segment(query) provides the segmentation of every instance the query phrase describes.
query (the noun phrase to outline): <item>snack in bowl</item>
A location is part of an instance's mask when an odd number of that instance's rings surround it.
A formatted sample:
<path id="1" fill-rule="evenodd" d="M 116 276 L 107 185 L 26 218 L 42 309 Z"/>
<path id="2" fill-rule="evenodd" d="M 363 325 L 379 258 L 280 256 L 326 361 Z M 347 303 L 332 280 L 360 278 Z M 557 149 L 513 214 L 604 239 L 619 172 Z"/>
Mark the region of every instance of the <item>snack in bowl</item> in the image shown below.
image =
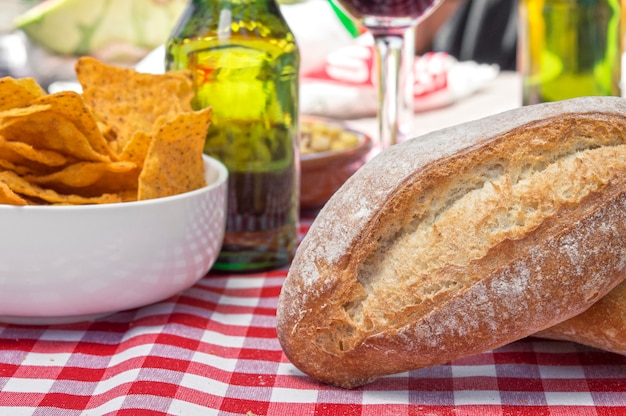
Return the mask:
<path id="1" fill-rule="evenodd" d="M 358 146 L 361 140 L 358 133 L 349 129 L 338 122 L 318 118 L 304 117 L 301 120 L 300 155 L 306 155 L 324 152 L 334 152 L 347 150 Z"/>
<path id="2" fill-rule="evenodd" d="M 301 177 L 300 204 L 303 209 L 316 209 L 321 207 L 331 196 L 358 168 L 364 164 L 372 146 L 371 138 L 366 134 L 347 127 L 344 123 L 334 120 L 319 117 L 303 116 L 300 123 L 300 147 Z"/>
<path id="3" fill-rule="evenodd" d="M 277 333 L 285 354 L 296 367 L 320 381 L 350 389 L 387 375 L 439 364 L 502 346 L 582 314 L 624 280 L 626 263 L 626 100 L 616 97 L 587 97 L 526 107 L 434 132 L 387 149 L 359 169 L 322 209 L 299 246 L 280 295 L 277 310 Z"/>
<path id="4" fill-rule="evenodd" d="M 77 205 L 30 205 L 26 206 L 0 205 L 0 228 L 6 237 L 0 245 L 0 322 L 34 325 L 59 324 L 92 320 L 112 313 L 140 307 L 164 300 L 189 288 L 206 275 L 220 251 L 225 223 L 227 169 L 218 161 L 205 155 L 204 164 L 206 186 L 193 191 L 166 197 L 120 203 Z M 4 198 L 0 182 L 0 201 Z"/>
<path id="5" fill-rule="evenodd" d="M 80 58 L 76 68 L 83 90 L 82 94 L 69 91 L 48 95 L 31 79 L 0 78 L 0 228 L 6 236 L 0 250 L 0 321 L 31 324 L 47 324 L 80 321 L 162 300 L 190 287 L 208 272 L 220 251 L 225 227 L 227 169 L 222 163 L 203 154 L 203 143 L 211 117 L 211 110 L 192 111 L 190 103 L 191 84 L 187 73 L 156 75 L 140 74 L 132 70 L 105 65 L 91 58 Z"/>
<path id="6" fill-rule="evenodd" d="M 18 80 L 8 77 L 0 79 L 0 180 L 7 196 L 9 190 L 13 193 L 3 201 L 22 205 L 43 204 L 82 204 L 123 202 L 165 197 L 195 190 L 206 185 L 202 152 L 205 135 L 211 120 L 211 108 L 193 111 L 190 104 L 193 94 L 189 74 L 182 72 L 163 74 L 142 74 L 133 70 L 104 64 L 93 58 L 83 57 L 76 62 L 76 73 L 83 90 L 82 94 L 70 91 L 47 94 L 31 79 Z"/>

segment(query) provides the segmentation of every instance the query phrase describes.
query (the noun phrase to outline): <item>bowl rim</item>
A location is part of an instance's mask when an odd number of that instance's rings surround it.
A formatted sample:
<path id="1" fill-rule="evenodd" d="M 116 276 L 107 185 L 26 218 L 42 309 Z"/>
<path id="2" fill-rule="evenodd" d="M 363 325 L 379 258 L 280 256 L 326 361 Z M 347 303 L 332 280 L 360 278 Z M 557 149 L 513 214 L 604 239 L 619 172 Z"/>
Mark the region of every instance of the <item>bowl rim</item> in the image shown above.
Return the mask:
<path id="1" fill-rule="evenodd" d="M 144 200 L 112 203 L 98 204 L 64 205 L 26 205 L 22 206 L 5 204 L 0 204 L 0 212 L 12 210 L 43 211 L 79 211 L 93 210 L 118 209 L 147 206 L 157 204 L 172 203 L 178 200 L 191 198 L 198 194 L 209 192 L 225 183 L 228 177 L 228 171 L 225 165 L 220 161 L 203 153 L 204 170 L 205 176 L 211 170 L 217 172 L 217 177 L 210 183 L 200 188 L 190 191 L 174 195 L 163 197 Z"/>

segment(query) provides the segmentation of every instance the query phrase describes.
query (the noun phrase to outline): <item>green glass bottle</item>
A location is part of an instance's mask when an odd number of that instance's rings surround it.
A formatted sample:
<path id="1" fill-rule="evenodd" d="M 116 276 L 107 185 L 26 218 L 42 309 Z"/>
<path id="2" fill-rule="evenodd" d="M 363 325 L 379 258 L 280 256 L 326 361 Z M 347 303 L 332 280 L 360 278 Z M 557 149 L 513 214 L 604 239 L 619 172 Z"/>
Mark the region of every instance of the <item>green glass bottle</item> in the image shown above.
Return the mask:
<path id="1" fill-rule="evenodd" d="M 523 105 L 533 104 L 541 102 L 562 100 L 582 96 L 620 96 L 621 56 L 621 0 L 520 0 L 519 9 L 519 37 L 518 64 L 523 80 Z"/>
<path id="2" fill-rule="evenodd" d="M 283 17 L 275 0 L 192 0 L 188 5 L 166 45 L 166 70 L 191 69 L 195 85 L 194 108 L 213 107 L 213 120 L 206 139 L 205 152 L 223 162 L 229 170 L 229 189 L 226 232 L 222 250 L 213 269 L 227 271 L 254 271 L 271 269 L 286 265 L 291 261 L 297 244 L 299 213 L 299 166 L 298 119 L 299 52 L 294 36 Z"/>

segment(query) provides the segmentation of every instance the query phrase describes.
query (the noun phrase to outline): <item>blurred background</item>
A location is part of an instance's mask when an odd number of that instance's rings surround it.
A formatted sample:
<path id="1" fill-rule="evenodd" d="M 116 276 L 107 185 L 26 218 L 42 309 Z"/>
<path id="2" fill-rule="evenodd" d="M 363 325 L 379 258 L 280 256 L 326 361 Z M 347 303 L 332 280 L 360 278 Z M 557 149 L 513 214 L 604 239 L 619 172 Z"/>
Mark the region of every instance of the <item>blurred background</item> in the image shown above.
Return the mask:
<path id="1" fill-rule="evenodd" d="M 36 78 L 44 88 L 54 81 L 74 79 L 73 65 L 77 56 L 91 55 L 105 62 L 133 66 L 150 51 L 165 41 L 187 3 L 185 0 L 0 0 L 0 76 L 30 76 Z"/>
<path id="2" fill-rule="evenodd" d="M 626 19 L 622 18 L 625 0 L 444 0 L 438 8 L 417 26 L 415 38 L 415 57 L 431 56 L 416 63 L 416 112 L 441 107 L 471 94 L 491 82 L 499 72 L 517 73 L 524 81 L 524 104 L 581 95 L 618 95 L 621 72 L 621 55 L 626 31 Z M 167 39 L 188 2 L 184 0 L 0 0 L 0 76 L 33 77 L 45 88 L 74 81 L 74 62 L 79 55 L 91 55 L 107 63 L 134 66 L 147 56 L 153 55 L 141 69 L 152 72 L 163 71 L 163 54 L 157 50 Z M 342 118 L 373 116 L 375 112 L 375 87 L 365 75 L 372 75 L 373 58 L 363 58 L 363 45 L 372 46 L 366 34 L 327 0 L 278 0 L 284 15 L 297 39 L 301 56 L 302 109 L 304 113 Z M 599 89 L 595 84 L 611 82 L 612 88 Z M 532 9 L 533 15 L 524 17 L 519 11 Z"/>
<path id="3" fill-rule="evenodd" d="M 164 43 L 187 3 L 187 0 L 0 0 L 0 76 L 33 76 L 45 87 L 54 81 L 73 80 L 73 63 L 76 56 L 88 54 L 110 63 L 134 65 L 154 48 Z M 503 69 L 515 69 L 515 18 L 516 0 L 446 0 L 418 29 L 416 53 L 421 54 L 430 51 L 445 51 L 459 59 L 498 64 Z M 353 42 L 360 32 L 326 0 L 280 0 L 281 8 L 297 38 L 301 51 L 302 69 L 306 72 L 325 58 L 331 51 Z M 497 38 L 501 41 L 498 46 L 494 43 Z"/>

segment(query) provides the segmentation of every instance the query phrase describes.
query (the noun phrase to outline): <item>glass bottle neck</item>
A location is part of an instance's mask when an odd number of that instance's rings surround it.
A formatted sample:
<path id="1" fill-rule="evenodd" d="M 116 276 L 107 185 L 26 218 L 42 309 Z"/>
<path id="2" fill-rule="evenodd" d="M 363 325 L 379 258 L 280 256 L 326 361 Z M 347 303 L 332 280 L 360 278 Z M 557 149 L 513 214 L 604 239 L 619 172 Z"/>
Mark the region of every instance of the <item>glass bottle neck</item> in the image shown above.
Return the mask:
<path id="1" fill-rule="evenodd" d="M 189 43 L 191 39 L 216 40 L 224 41 L 233 37 L 253 39 L 281 39 L 290 44 L 295 42 L 293 34 L 284 18 L 278 5 L 275 0 L 191 0 L 182 15 L 169 38 L 168 45 L 180 43 Z"/>
<path id="2" fill-rule="evenodd" d="M 214 16 L 228 10 L 232 11 L 233 16 L 237 16 L 241 17 L 246 16 L 249 18 L 263 14 L 278 16 L 282 16 L 279 6 L 276 0 L 191 0 L 188 4 L 187 12 L 189 15 L 210 16 Z"/>

